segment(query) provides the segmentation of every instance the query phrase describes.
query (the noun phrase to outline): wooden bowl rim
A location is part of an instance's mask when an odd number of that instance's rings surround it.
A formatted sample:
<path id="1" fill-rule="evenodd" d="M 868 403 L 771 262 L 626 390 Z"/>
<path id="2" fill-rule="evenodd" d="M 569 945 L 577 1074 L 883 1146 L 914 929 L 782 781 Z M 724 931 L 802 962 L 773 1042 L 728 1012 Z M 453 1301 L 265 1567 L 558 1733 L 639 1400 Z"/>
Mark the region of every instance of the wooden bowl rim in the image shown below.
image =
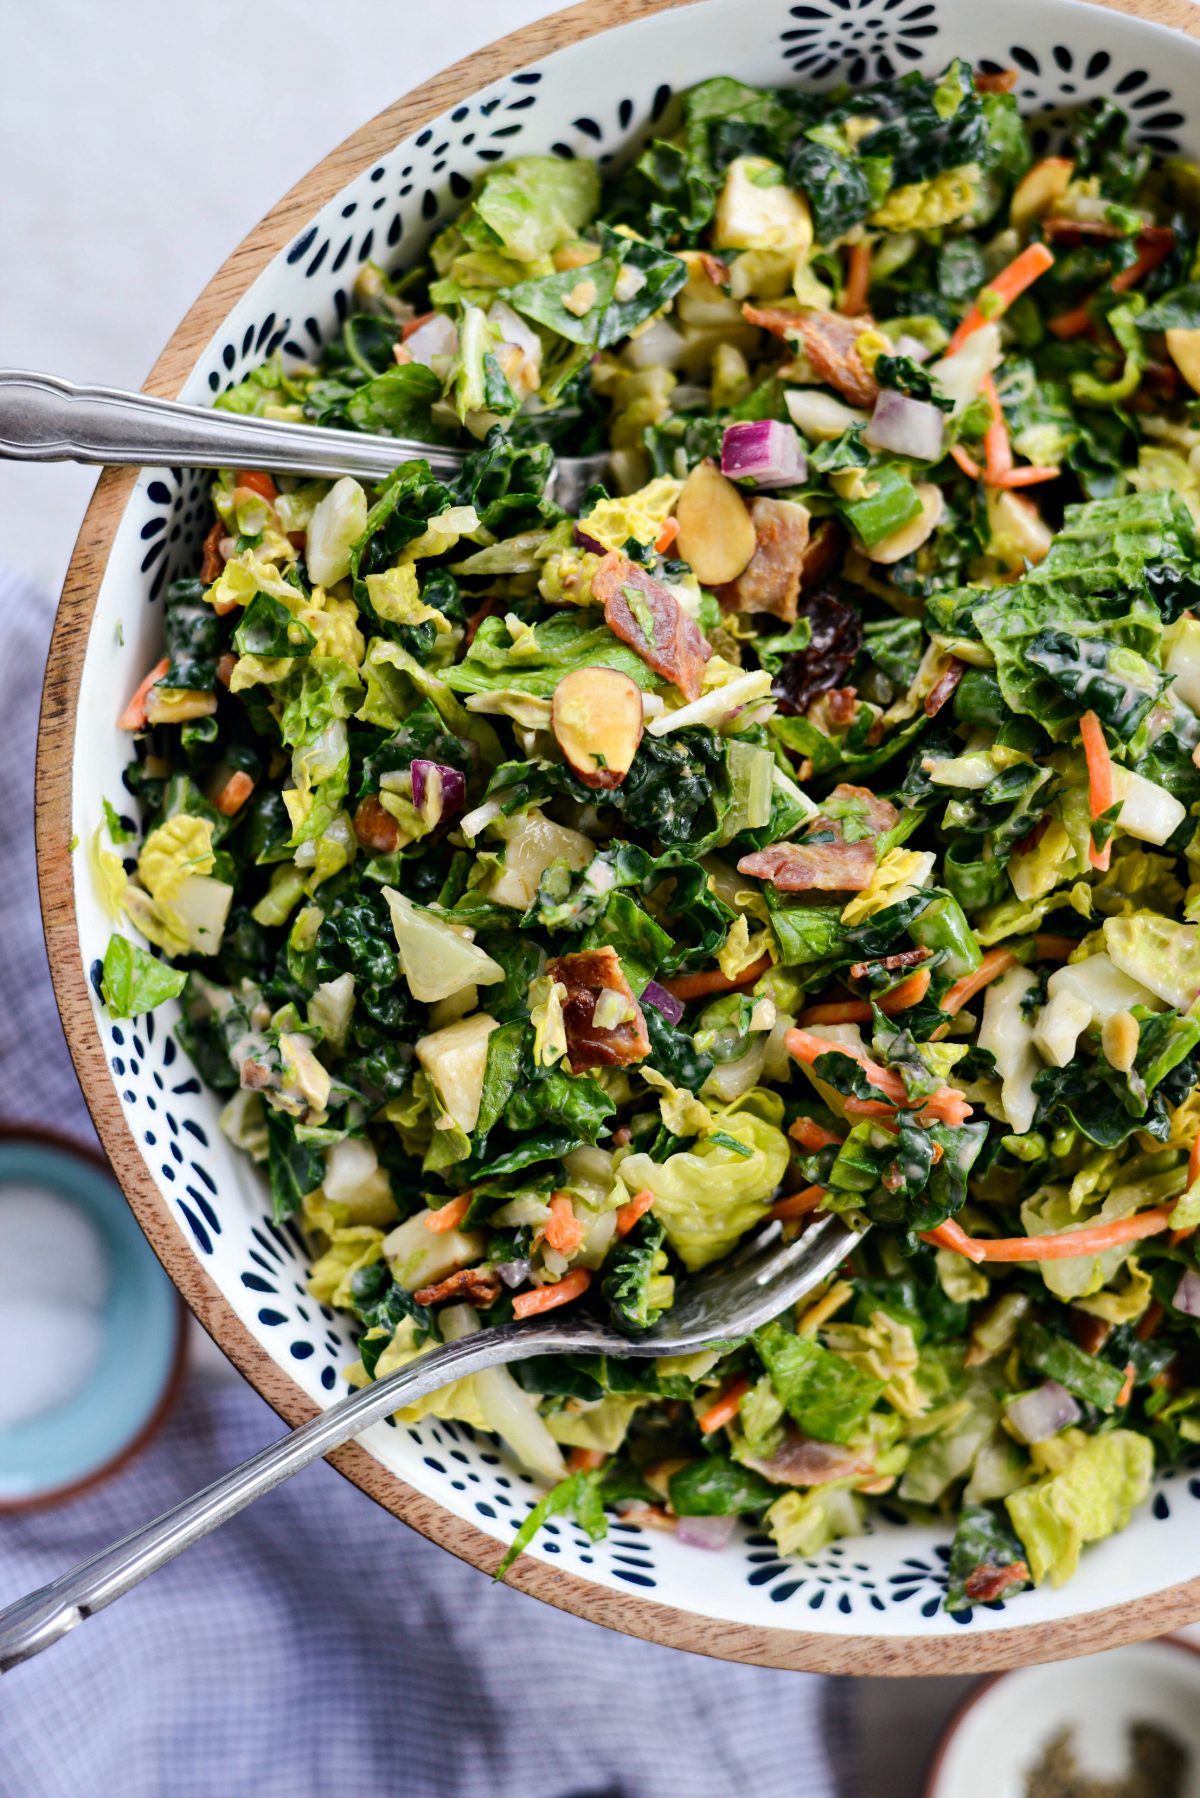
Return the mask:
<path id="1" fill-rule="evenodd" d="M 86 1101 L 114 1172 L 148 1240 L 192 1311 L 227 1356 L 291 1428 L 311 1418 L 318 1407 L 256 1341 L 205 1270 L 147 1168 L 125 1119 L 93 1013 L 74 909 L 71 834 L 74 725 L 92 612 L 117 529 L 133 492 L 137 470 L 114 469 L 103 472 L 81 526 L 68 571 L 47 662 L 39 730 L 36 783 L 36 840 L 41 904 L 49 963 L 64 1030 Z M 716 1658 L 781 1668 L 853 1675 L 914 1675 L 982 1672 L 1077 1655 L 1163 1633 L 1200 1617 L 1200 1576 L 1145 1598 L 1060 1620 L 950 1637 L 814 1633 L 731 1622 L 606 1588 L 527 1555 L 513 1566 L 508 1582 L 544 1602 L 623 1633 Z M 223 319 L 261 272 L 321 207 L 398 143 L 498 79 L 569 44 L 692 0 L 584 0 L 475 51 L 389 106 L 340 144 L 296 184 L 232 252 L 180 323 L 143 386 L 147 393 L 174 398 Z M 347 1478 L 425 1536 L 490 1575 L 503 1555 L 503 1544 L 410 1487 L 356 1443 L 328 1457 Z M 1200 14 L 1190 0 L 1084 0 L 1198 37 Z"/>

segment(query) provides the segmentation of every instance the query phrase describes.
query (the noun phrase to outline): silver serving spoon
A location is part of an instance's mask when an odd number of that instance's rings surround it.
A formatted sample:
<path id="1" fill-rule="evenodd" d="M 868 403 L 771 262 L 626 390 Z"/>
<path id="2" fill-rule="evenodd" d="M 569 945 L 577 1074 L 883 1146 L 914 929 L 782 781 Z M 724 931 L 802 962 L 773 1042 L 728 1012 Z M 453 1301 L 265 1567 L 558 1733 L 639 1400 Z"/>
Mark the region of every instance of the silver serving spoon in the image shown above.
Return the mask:
<path id="1" fill-rule="evenodd" d="M 261 468 L 276 472 L 334 477 L 350 475 L 367 482 L 379 482 L 408 460 L 425 459 L 438 476 L 453 477 L 461 468 L 464 451 L 415 441 L 247 416 L 105 387 L 78 386 L 51 376 L 19 370 L 0 370 L 0 459 L 185 468 Z M 607 454 L 556 458 L 548 492 L 567 512 L 577 512 L 590 485 L 605 478 L 609 463 Z"/>
<path id="2" fill-rule="evenodd" d="M 779 1224 L 774 1222 L 723 1262 L 682 1286 L 678 1302 L 646 1336 L 632 1342 L 590 1317 L 571 1315 L 478 1331 L 430 1351 L 396 1372 L 353 1393 L 121 1541 L 0 1612 L 0 1674 L 41 1651 L 265 1493 L 397 1409 L 421 1399 L 451 1381 L 499 1365 L 544 1354 L 597 1353 L 623 1357 L 663 1357 L 741 1339 L 775 1317 L 828 1276 L 856 1243 L 859 1236 L 835 1215 L 811 1224 L 798 1239 L 784 1245 Z"/>

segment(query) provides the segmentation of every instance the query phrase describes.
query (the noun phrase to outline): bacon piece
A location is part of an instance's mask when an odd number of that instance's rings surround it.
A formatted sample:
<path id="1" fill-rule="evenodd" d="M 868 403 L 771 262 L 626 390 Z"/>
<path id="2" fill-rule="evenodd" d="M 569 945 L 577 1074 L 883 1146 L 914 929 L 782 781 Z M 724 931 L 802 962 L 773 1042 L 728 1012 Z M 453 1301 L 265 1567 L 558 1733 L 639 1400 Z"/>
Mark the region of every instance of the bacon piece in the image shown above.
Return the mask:
<path id="1" fill-rule="evenodd" d="M 1016 69 L 1004 69 L 993 72 L 975 71 L 973 79 L 976 93 L 1006 94 L 1012 91 L 1017 82 L 1018 77 Z"/>
<path id="2" fill-rule="evenodd" d="M 675 685 L 689 702 L 699 697 L 702 687 L 703 669 L 712 652 L 695 621 L 686 613 L 669 590 L 617 550 L 606 554 L 592 575 L 593 593 L 603 603 L 606 622 L 615 635 L 633 649 L 649 668 Z"/>
<path id="3" fill-rule="evenodd" d="M 1111 1332 L 1112 1325 L 1102 1319 L 1071 1306 L 1068 1312 L 1068 1321 L 1072 1337 L 1078 1347 L 1087 1354 L 1095 1356 L 1100 1350 Z"/>
<path id="4" fill-rule="evenodd" d="M 845 546 L 845 534 L 839 522 L 828 516 L 810 530 L 809 540 L 803 556 L 801 572 L 801 592 L 817 588 L 830 579 L 836 571 Z"/>
<path id="5" fill-rule="evenodd" d="M 718 257 L 707 251 L 701 251 L 700 256 L 701 265 L 708 279 L 714 286 L 723 287 L 728 284 L 730 273 L 729 266 Z"/>
<path id="6" fill-rule="evenodd" d="M 964 1583 L 964 1594 L 973 1601 L 983 1603 L 992 1602 L 1011 1586 L 1028 1584 L 1031 1578 L 1027 1564 L 1023 1561 L 1017 1561 L 1008 1565 L 998 1566 L 982 1563 L 971 1572 Z"/>
<path id="7" fill-rule="evenodd" d="M 484 1265 L 458 1270 L 436 1283 L 418 1290 L 413 1295 L 416 1304 L 428 1306 L 454 1300 L 485 1308 L 494 1303 L 502 1288 L 502 1279 L 492 1266 Z"/>
<path id="8" fill-rule="evenodd" d="M 224 687 L 229 688 L 238 657 L 233 652 L 225 652 L 220 656 L 217 666 L 217 678 Z"/>
<path id="9" fill-rule="evenodd" d="M 872 406 L 879 395 L 879 385 L 868 371 L 855 346 L 860 335 L 873 326 L 869 317 L 848 318 L 834 312 L 807 312 L 799 315 L 800 336 L 803 348 L 819 378 L 831 386 L 852 404 L 862 407 Z"/>
<path id="10" fill-rule="evenodd" d="M 965 664 L 955 657 L 951 657 L 947 667 L 925 699 L 924 709 L 928 717 L 934 717 L 954 693 L 965 672 Z"/>
<path id="11" fill-rule="evenodd" d="M 242 1063 L 240 1074 L 240 1084 L 242 1089 L 252 1091 L 265 1091 L 278 1083 L 273 1072 L 263 1064 L 251 1058 L 246 1058 Z"/>
<path id="12" fill-rule="evenodd" d="M 643 1013 L 622 970 L 616 951 L 610 947 L 575 952 L 552 960 L 546 970 L 551 979 L 567 988 L 563 1009 L 570 1068 L 575 1072 L 598 1066 L 625 1066 L 645 1059 L 651 1048 Z M 597 1001 L 605 991 L 619 994 L 633 1015 L 611 1028 L 597 1027 L 593 1020 Z"/>
<path id="13" fill-rule="evenodd" d="M 808 1437 L 790 1426 L 779 1449 L 769 1458 L 743 1455 L 744 1463 L 775 1483 L 788 1486 L 814 1486 L 848 1478 L 869 1475 L 874 1464 L 858 1450 Z"/>
<path id="14" fill-rule="evenodd" d="M 853 723 L 857 715 L 859 703 L 856 688 L 852 686 L 828 688 L 823 695 L 828 721 L 836 729 L 846 729 Z"/>
<path id="15" fill-rule="evenodd" d="M 866 979 L 872 971 L 892 972 L 916 966 L 929 958 L 931 951 L 927 948 L 919 947 L 878 958 L 852 963 L 848 970 L 849 978 L 857 980 Z"/>
<path id="16" fill-rule="evenodd" d="M 212 525 L 203 542 L 202 557 L 199 578 L 203 584 L 210 585 L 220 577 L 225 565 L 225 560 L 220 551 L 220 544 L 228 532 L 224 522 L 219 519 Z"/>
<path id="17" fill-rule="evenodd" d="M 373 794 L 360 801 L 354 816 L 354 832 L 360 845 L 376 854 L 390 854 L 400 846 L 400 831 L 396 822 Z"/>
<path id="18" fill-rule="evenodd" d="M 735 580 L 717 589 L 717 596 L 724 609 L 745 613 L 770 613 L 787 624 L 795 621 L 809 534 L 809 513 L 805 507 L 795 502 L 759 496 L 750 501 L 748 509 L 756 532 L 756 548 L 747 567 Z"/>
<path id="19" fill-rule="evenodd" d="M 742 304 L 742 314 L 748 322 L 786 341 L 795 343 L 799 340 L 801 313 L 797 307 L 768 306 L 756 307 L 749 300 Z"/>
<path id="20" fill-rule="evenodd" d="M 829 797 L 836 801 L 862 801 L 861 825 L 871 833 L 858 841 L 847 843 L 844 837 L 844 820 L 820 814 L 809 823 L 808 836 L 833 837 L 832 841 L 781 842 L 740 859 L 737 871 L 772 882 L 778 891 L 862 891 L 869 885 L 876 867 L 875 841 L 896 824 L 899 815 L 895 807 L 866 789 L 840 783 Z"/>
<path id="21" fill-rule="evenodd" d="M 1065 217 L 1050 217 L 1042 221 L 1043 236 L 1049 242 L 1062 247 L 1077 247 L 1083 243 L 1097 244 L 1116 241 L 1128 235 L 1119 227 L 1102 220 L 1083 220 Z M 1139 249 L 1157 249 L 1166 253 L 1174 245 L 1175 233 L 1171 226 L 1145 225 L 1138 231 L 1136 240 Z"/>

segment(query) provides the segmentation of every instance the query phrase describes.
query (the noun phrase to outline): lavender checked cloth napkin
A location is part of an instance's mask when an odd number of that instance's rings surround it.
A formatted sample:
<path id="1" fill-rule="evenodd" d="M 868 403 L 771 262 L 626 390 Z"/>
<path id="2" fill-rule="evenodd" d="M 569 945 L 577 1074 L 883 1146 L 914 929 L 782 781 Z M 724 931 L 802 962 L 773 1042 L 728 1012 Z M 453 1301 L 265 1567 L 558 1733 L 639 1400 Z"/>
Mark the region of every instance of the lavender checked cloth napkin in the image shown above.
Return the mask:
<path id="1" fill-rule="evenodd" d="M 322 1463 L 265 1498 L 51 1650 L 4 1677 L 0 1691 L 0 1794 L 17 1798 L 503 1798 L 845 1798 L 856 1792 L 849 1682 L 723 1664 L 618 1636 L 494 1584 L 409 1530 Z M 0 569 L 6 652 L 0 671 L 0 919 L 0 1109 L 10 1119 L 41 1119 L 85 1137 L 91 1134 L 53 1003 L 37 909 L 32 831 L 34 746 L 40 684 L 53 611 L 47 597 Z M 0 1605 L 45 1582 L 238 1463 L 279 1432 L 278 1420 L 246 1385 L 191 1377 L 168 1425 L 126 1471 L 78 1501 L 0 1522 Z"/>

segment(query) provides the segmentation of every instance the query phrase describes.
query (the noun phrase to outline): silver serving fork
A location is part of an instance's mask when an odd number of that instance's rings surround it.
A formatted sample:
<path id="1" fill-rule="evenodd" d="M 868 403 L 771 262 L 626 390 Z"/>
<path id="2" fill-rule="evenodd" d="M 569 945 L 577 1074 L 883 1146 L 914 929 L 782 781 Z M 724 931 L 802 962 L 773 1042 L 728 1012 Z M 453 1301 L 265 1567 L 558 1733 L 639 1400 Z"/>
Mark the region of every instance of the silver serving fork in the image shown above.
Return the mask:
<path id="1" fill-rule="evenodd" d="M 394 1373 L 351 1394 L 124 1539 L 0 1612 L 0 1673 L 40 1652 L 262 1495 L 394 1411 L 423 1398 L 448 1382 L 506 1363 L 546 1354 L 582 1353 L 629 1357 L 667 1357 L 741 1339 L 772 1319 L 832 1274 L 859 1237 L 836 1215 L 812 1223 L 792 1242 L 784 1243 L 780 1223 L 771 1223 L 722 1262 L 681 1285 L 677 1303 L 646 1336 L 631 1341 L 592 1317 L 572 1313 L 480 1330 L 430 1351 Z"/>
<path id="2" fill-rule="evenodd" d="M 406 462 L 424 458 L 439 477 L 451 478 L 461 470 L 464 451 L 415 441 L 248 416 L 106 387 L 78 386 L 51 376 L 19 370 L 0 370 L 0 459 L 187 468 L 240 468 L 335 478 L 348 474 L 368 483 L 380 482 Z M 589 486 L 606 477 L 608 454 L 555 458 L 548 495 L 569 512 L 578 512 Z"/>

